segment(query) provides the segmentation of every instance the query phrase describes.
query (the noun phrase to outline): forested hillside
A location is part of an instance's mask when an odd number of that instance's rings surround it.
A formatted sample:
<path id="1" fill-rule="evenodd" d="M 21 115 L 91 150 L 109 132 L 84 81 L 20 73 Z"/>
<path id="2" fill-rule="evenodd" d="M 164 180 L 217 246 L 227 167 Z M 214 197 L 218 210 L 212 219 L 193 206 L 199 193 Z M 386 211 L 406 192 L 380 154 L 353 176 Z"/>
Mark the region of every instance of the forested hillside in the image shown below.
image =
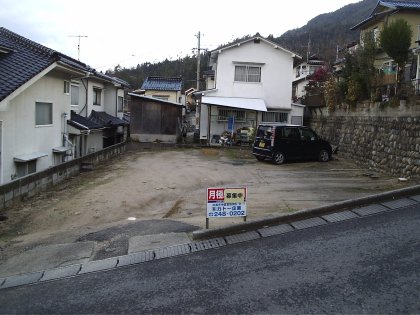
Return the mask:
<path id="1" fill-rule="evenodd" d="M 368 17 L 371 12 L 377 4 L 377 0 L 364 0 L 357 3 L 347 5 L 334 12 L 319 15 L 311 20 L 303 27 L 296 29 L 290 30 L 278 37 L 269 36 L 268 39 L 272 40 L 304 57 L 307 55 L 309 46 L 309 54 L 318 54 L 327 61 L 333 62 L 335 59 L 337 46 L 342 47 L 349 43 L 359 40 L 359 31 L 350 31 L 350 28 Z M 116 76 L 129 82 L 133 89 L 139 89 L 146 76 L 157 75 L 166 77 L 173 76 L 181 76 L 184 81 L 184 89 L 196 86 L 196 56 L 186 56 L 177 60 L 166 60 L 156 63 L 144 63 L 131 68 L 122 68 L 118 66 L 111 70 L 107 70 L 107 74 Z M 201 70 L 207 69 L 208 55 L 202 55 Z M 246 38 L 255 34 L 245 34 L 244 36 L 240 36 L 236 41 Z M 295 12 L 297 18 L 299 18 L 299 12 Z M 219 43 L 224 46 L 227 43 Z M 274 35 L 277 30 L 273 30 Z M 316 5 L 315 1 L 312 5 Z"/>
<path id="2" fill-rule="evenodd" d="M 319 15 L 311 20 L 304 26 L 300 28 L 288 31 L 279 37 L 273 39 L 280 44 L 303 56 L 307 55 L 309 46 L 309 54 L 317 54 L 329 61 L 334 61 L 336 54 L 337 46 L 343 47 L 349 43 L 359 40 L 359 32 L 350 30 L 350 28 L 368 17 L 378 2 L 377 0 L 365 0 L 357 3 L 347 5 L 334 12 Z"/>

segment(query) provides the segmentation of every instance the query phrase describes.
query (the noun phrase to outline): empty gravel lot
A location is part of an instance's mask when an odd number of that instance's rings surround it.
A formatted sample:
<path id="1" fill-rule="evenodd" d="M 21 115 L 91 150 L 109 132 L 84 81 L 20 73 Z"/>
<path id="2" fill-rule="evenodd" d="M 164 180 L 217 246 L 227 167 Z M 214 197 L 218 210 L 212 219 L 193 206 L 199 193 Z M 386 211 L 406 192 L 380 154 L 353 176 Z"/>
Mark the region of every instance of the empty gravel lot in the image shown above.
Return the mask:
<path id="1" fill-rule="evenodd" d="M 366 170 L 359 168 L 351 162 L 335 156 L 333 161 L 325 163 L 315 162 L 293 162 L 279 166 L 266 162 L 257 162 L 249 148 L 214 148 L 168 149 L 142 149 L 127 152 L 120 157 L 96 167 L 93 171 L 85 173 L 66 181 L 50 191 L 37 196 L 13 208 L 1 211 L 9 219 L 0 223 L 0 261 L 15 253 L 36 246 L 47 244 L 59 244 L 73 242 L 91 233 L 114 227 L 123 227 L 132 224 L 134 217 L 136 222 L 149 220 L 176 221 L 199 228 L 205 228 L 206 204 L 206 188 L 222 186 L 246 186 L 248 190 L 248 220 L 273 216 L 353 198 L 365 196 L 388 190 L 400 188 L 407 184 L 399 183 L 397 178 L 374 176 Z M 225 219 L 211 219 L 210 226 L 216 227 L 242 221 L 239 219 Z"/>

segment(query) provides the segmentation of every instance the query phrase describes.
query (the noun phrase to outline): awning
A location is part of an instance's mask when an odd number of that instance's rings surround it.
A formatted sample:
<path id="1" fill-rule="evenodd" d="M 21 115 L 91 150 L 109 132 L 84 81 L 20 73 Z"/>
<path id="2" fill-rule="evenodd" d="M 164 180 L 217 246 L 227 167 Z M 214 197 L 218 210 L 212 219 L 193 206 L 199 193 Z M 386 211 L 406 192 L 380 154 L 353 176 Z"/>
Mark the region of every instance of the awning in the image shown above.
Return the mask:
<path id="1" fill-rule="evenodd" d="M 49 155 L 46 153 L 38 152 L 35 152 L 26 154 L 19 155 L 14 157 L 14 161 L 17 162 L 22 162 L 22 163 L 31 161 Z"/>
<path id="2" fill-rule="evenodd" d="M 202 96 L 201 104 L 212 105 L 230 107 L 244 109 L 249 110 L 253 110 L 266 112 L 267 108 L 265 103 L 263 99 L 251 98 L 244 98 L 228 97 L 206 96 Z"/>
<path id="3" fill-rule="evenodd" d="M 53 153 L 64 153 L 72 148 L 69 147 L 61 146 L 60 147 L 56 147 L 52 149 Z"/>

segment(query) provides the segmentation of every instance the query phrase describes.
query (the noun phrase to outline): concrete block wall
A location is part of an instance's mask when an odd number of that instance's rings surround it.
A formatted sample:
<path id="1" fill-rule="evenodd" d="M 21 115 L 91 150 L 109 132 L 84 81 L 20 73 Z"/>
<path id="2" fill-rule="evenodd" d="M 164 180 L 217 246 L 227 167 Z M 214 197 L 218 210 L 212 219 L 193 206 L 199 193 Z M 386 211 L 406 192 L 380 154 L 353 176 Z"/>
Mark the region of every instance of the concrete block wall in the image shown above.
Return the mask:
<path id="1" fill-rule="evenodd" d="M 0 185 L 0 209 L 12 206 L 16 203 L 33 196 L 39 192 L 47 190 L 51 187 L 58 184 L 68 178 L 78 175 L 81 171 L 81 165 L 84 163 L 89 163 L 96 165 L 102 161 L 110 159 L 125 152 L 126 146 L 125 142 L 115 145 L 79 158 L 61 164 L 50 168 L 15 180 L 4 185 Z"/>

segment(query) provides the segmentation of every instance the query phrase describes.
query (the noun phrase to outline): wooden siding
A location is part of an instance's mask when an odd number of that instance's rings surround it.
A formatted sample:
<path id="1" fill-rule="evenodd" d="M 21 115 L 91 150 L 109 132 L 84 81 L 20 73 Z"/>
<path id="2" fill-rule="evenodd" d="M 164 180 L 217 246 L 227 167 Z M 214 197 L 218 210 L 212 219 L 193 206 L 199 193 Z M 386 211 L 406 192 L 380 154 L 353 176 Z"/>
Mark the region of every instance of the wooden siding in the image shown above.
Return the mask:
<path id="1" fill-rule="evenodd" d="M 157 101 L 143 100 L 132 97 L 130 108 L 131 118 L 130 126 L 131 134 L 154 134 L 177 135 L 178 118 L 180 121 L 182 114 L 182 106 L 174 105 Z"/>

